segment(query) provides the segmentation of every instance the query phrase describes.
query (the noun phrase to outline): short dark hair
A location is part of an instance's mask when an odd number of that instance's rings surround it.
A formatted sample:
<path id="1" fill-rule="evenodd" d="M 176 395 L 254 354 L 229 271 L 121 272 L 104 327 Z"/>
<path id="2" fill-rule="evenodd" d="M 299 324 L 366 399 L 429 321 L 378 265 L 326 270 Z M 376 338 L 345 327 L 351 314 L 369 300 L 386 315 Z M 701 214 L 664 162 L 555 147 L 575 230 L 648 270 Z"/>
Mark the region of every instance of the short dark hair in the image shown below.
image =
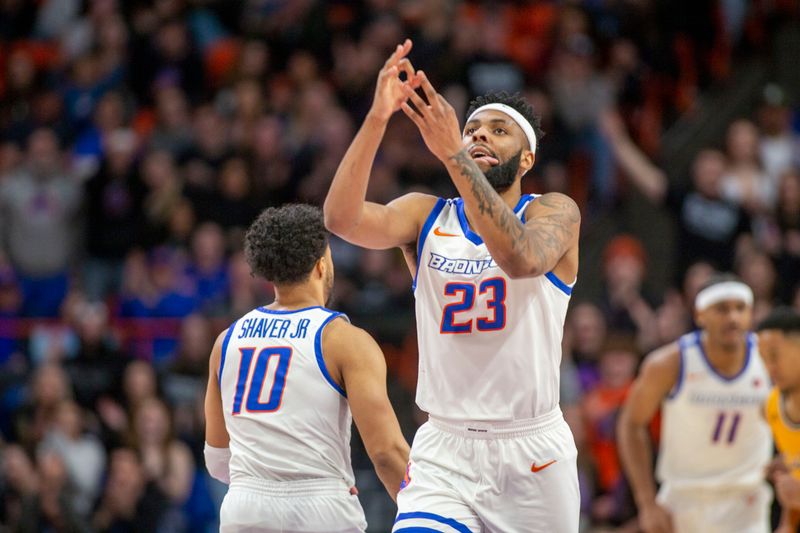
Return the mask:
<path id="1" fill-rule="evenodd" d="M 498 103 L 506 105 L 516 110 L 529 122 L 533 129 L 538 143 L 545 134 L 541 127 L 541 121 L 539 116 L 535 114 L 533 108 L 519 93 L 509 94 L 504 91 L 498 92 L 489 92 L 483 95 L 477 97 L 470 102 L 466 115 L 468 117 L 477 109 L 485 105 L 493 103 Z"/>
<path id="2" fill-rule="evenodd" d="M 253 274 L 260 276 L 278 285 L 289 285 L 306 281 L 314 265 L 324 254 L 328 244 L 328 233 L 324 225 L 324 218 L 320 208 L 305 204 L 290 204 L 285 206 L 266 208 L 256 219 L 247 230 L 244 241 L 244 250 L 245 258 Z"/>
<path id="3" fill-rule="evenodd" d="M 712 286 L 722 283 L 733 282 L 744 283 L 739 277 L 731 273 L 724 273 L 716 272 L 710 276 L 708 280 L 699 288 L 698 293 Z"/>
<path id="4" fill-rule="evenodd" d="M 788 306 L 781 306 L 772 310 L 757 326 L 757 331 L 770 330 L 779 330 L 785 333 L 800 333 L 800 313 Z"/>

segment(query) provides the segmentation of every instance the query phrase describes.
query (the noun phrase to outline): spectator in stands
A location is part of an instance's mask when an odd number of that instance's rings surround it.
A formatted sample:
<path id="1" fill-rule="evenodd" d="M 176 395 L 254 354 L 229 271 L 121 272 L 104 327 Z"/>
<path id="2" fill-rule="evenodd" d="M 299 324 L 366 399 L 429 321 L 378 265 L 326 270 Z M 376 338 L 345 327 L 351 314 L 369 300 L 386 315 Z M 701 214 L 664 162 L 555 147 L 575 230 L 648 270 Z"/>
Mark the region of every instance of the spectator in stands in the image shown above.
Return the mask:
<path id="1" fill-rule="evenodd" d="M 66 496 L 72 509 L 82 518 L 88 518 L 93 508 L 95 500 L 99 494 L 106 461 L 105 452 L 97 437 L 84 432 L 84 413 L 76 403 L 67 401 L 59 405 L 57 409 L 55 424 L 40 443 L 37 452 L 40 457 L 44 453 L 52 452 L 59 456 L 66 471 L 69 492 Z"/>
<path id="2" fill-rule="evenodd" d="M 726 149 L 729 160 L 727 168 L 721 184 L 721 192 L 723 198 L 743 207 L 748 213 L 754 216 L 767 212 L 774 206 L 776 195 L 776 183 L 769 178 L 761 164 L 759 157 L 759 142 L 758 131 L 755 125 L 749 120 L 737 120 L 728 127 L 726 138 Z"/>
<path id="3" fill-rule="evenodd" d="M 599 363 L 600 383 L 583 398 L 583 409 L 587 426 L 587 438 L 590 452 L 597 469 L 595 484 L 597 493 L 593 499 L 592 512 L 594 519 L 600 523 L 620 525 L 629 520 L 636 514 L 627 483 L 624 478 L 618 457 L 616 442 L 616 425 L 618 415 L 636 375 L 636 369 L 640 359 L 634 337 L 616 335 L 608 338 L 603 348 Z"/>
<path id="4" fill-rule="evenodd" d="M 186 272 L 191 282 L 195 284 L 194 292 L 198 301 L 198 310 L 209 316 L 221 316 L 225 314 L 230 287 L 226 250 L 225 236 L 220 226 L 212 222 L 206 222 L 197 227 L 192 237 L 191 256 Z"/>
<path id="5" fill-rule="evenodd" d="M 91 301 L 102 301 L 110 294 L 116 294 L 120 291 L 123 261 L 127 253 L 140 242 L 142 229 L 142 211 L 146 189 L 138 173 L 135 158 L 138 141 L 132 130 L 119 129 L 112 132 L 104 139 L 107 153 L 98 170 L 86 183 L 86 244 L 88 255 L 85 264 L 85 291 Z"/>
<path id="6" fill-rule="evenodd" d="M 609 329 L 636 335 L 642 351 L 652 347 L 657 343 L 657 333 L 655 329 L 654 299 L 645 294 L 643 288 L 647 264 L 647 257 L 643 246 L 639 240 L 629 235 L 617 235 L 605 247 L 603 261 L 603 297 L 599 307 L 606 318 Z"/>
<path id="7" fill-rule="evenodd" d="M 0 239 L 19 278 L 23 294 L 22 314 L 26 316 L 57 316 L 60 305 L 67 293 L 69 268 L 77 250 L 76 220 L 81 201 L 81 189 L 64 164 L 58 140 L 51 129 L 39 129 L 29 137 L 25 165 L 0 182 Z"/>
<path id="8" fill-rule="evenodd" d="M 33 452 L 41 439 L 56 426 L 58 410 L 59 406 L 70 398 L 72 394 L 69 378 L 60 366 L 51 363 L 40 366 L 33 374 L 29 388 L 29 397 L 27 403 L 16 413 L 15 422 L 15 436 L 14 441 L 22 444 L 29 452 Z"/>
<path id="9" fill-rule="evenodd" d="M 2 475 L 4 482 L 0 487 L 0 492 L 2 499 L 0 510 L 0 521 L 11 526 L 18 524 L 22 521 L 22 510 L 23 502 L 38 492 L 39 482 L 34 465 L 29 456 L 19 444 L 7 444 L 2 449 Z"/>
<path id="10" fill-rule="evenodd" d="M 598 362 L 605 342 L 607 333 L 607 323 L 604 315 L 597 306 L 589 302 L 582 302 L 575 305 L 570 309 L 565 330 L 565 336 L 569 338 L 572 357 L 577 367 L 581 385 L 584 392 L 592 389 L 599 380 Z"/>
<path id="11" fill-rule="evenodd" d="M 36 533 L 49 530 L 88 533 L 90 530 L 78 511 L 75 507 L 71 497 L 73 489 L 70 484 L 67 470 L 61 456 L 56 451 L 43 451 L 37 455 L 38 491 L 30 494 L 23 502 L 21 519 L 16 525 L 16 530 L 22 533 Z"/>
<path id="12" fill-rule="evenodd" d="M 108 308 L 102 303 L 81 302 L 76 314 L 76 327 L 79 344 L 76 356 L 64 362 L 64 367 L 68 374 L 73 385 L 76 402 L 85 409 L 96 409 L 99 401 L 103 398 L 114 397 L 121 384 L 121 378 L 128 359 L 119 347 L 118 340 L 111 334 Z"/>
<path id="13" fill-rule="evenodd" d="M 757 116 L 760 133 L 760 138 L 758 150 L 760 160 L 767 175 L 773 187 L 778 188 L 782 175 L 800 163 L 800 138 L 797 133 L 792 130 L 792 111 L 789 97 L 785 89 L 776 83 L 769 83 L 763 88 L 761 98 L 761 105 L 757 112 Z"/>
<path id="14" fill-rule="evenodd" d="M 602 121 L 603 130 L 610 142 L 618 163 L 628 179 L 652 202 L 658 205 L 666 205 L 676 216 L 678 229 L 677 256 L 677 273 L 683 273 L 693 263 L 699 260 L 706 260 L 716 268 L 724 270 L 732 268 L 737 241 L 742 234 L 750 233 L 750 218 L 740 206 L 722 197 L 722 182 L 726 167 L 725 155 L 713 149 L 703 149 L 695 156 L 692 166 L 692 187 L 685 190 L 670 181 L 664 172 L 653 164 L 630 139 L 619 116 L 613 112 L 604 114 Z"/>
<path id="15" fill-rule="evenodd" d="M 145 479 L 155 484 L 166 497 L 169 504 L 169 520 L 175 525 L 180 524 L 184 521 L 180 516 L 180 508 L 186 501 L 189 495 L 195 473 L 194 459 L 188 447 L 174 436 L 174 425 L 167 407 L 160 399 L 150 398 L 143 401 L 134 413 L 131 438 L 131 444 L 141 458 Z"/>
<path id="16" fill-rule="evenodd" d="M 168 506 L 168 500 L 155 483 L 148 481 L 142 461 L 134 450 L 127 448 L 118 448 L 111 453 L 105 489 L 92 520 L 94 530 L 107 533 L 145 531 L 158 531 L 164 514 Z"/>

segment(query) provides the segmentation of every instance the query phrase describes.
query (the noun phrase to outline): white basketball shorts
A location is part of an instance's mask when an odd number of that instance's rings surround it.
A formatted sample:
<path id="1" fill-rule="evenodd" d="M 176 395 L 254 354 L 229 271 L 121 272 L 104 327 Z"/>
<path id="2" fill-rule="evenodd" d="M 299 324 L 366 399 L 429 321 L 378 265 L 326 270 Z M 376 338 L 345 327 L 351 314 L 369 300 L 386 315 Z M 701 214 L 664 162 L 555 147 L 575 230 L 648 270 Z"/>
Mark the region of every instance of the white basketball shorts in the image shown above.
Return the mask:
<path id="1" fill-rule="evenodd" d="M 673 489 L 667 484 L 662 484 L 656 500 L 671 513 L 675 533 L 767 533 L 771 532 L 770 521 L 770 507 L 772 500 L 772 490 L 766 483 L 750 487 L 737 488 Z"/>
<path id="2" fill-rule="evenodd" d="M 364 513 L 357 496 L 351 494 L 343 480 L 323 479 L 277 482 L 239 476 L 231 485 L 223 501 L 220 512 L 220 533 L 363 533 L 367 525 Z"/>
<path id="3" fill-rule="evenodd" d="M 393 532 L 504 533 L 574 533 L 578 532 L 580 499 L 576 464 L 577 452 L 572 434 L 560 411 L 556 410 L 534 419 L 507 423 L 449 422 L 431 417 L 418 431 L 413 442 L 407 476 L 398 497 L 398 511 Z"/>

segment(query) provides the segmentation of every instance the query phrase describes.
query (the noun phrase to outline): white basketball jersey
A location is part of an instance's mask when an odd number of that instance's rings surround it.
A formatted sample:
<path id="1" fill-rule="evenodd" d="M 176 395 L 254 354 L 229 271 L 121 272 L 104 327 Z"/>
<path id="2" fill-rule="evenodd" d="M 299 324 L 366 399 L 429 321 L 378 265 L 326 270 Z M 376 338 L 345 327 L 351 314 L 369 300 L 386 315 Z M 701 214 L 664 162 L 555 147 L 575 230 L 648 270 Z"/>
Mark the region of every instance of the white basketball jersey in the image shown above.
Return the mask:
<path id="1" fill-rule="evenodd" d="M 414 280 L 419 351 L 419 374 L 416 400 L 421 409 L 434 416 L 456 420 L 485 420 L 504 421 L 533 418 L 557 408 L 559 400 L 559 372 L 563 326 L 572 288 L 551 273 L 537 277 L 513 280 L 496 265 L 482 239 L 469 228 L 464 212 L 463 199 L 439 200 L 424 224 L 419 240 L 417 255 L 417 273 Z M 536 196 L 524 195 L 513 211 L 524 221 L 524 209 Z"/>
<path id="2" fill-rule="evenodd" d="M 758 351 L 755 335 L 748 335 L 745 363 L 742 369 L 736 376 L 728 378 L 717 373 L 708 361 L 701 343 L 701 332 L 697 331 L 683 336 L 679 341 L 681 357 L 680 375 L 677 384 L 662 404 L 661 441 L 657 470 L 659 481 L 672 488 L 701 488 L 753 486 L 763 481 L 765 468 L 772 455 L 772 436 L 762 414 L 764 403 L 770 391 L 769 378 Z"/>
<path id="3" fill-rule="evenodd" d="M 238 475 L 280 481 L 320 478 L 339 478 L 352 487 L 354 480 L 350 458 L 351 414 L 344 392 L 330 377 L 322 357 L 321 338 L 324 326 L 341 314 L 319 306 L 293 311 L 276 311 L 264 308 L 255 309 L 238 320 L 230 327 L 222 345 L 222 355 L 218 374 L 226 427 L 230 437 L 231 458 L 230 463 L 231 482 L 235 485 Z"/>

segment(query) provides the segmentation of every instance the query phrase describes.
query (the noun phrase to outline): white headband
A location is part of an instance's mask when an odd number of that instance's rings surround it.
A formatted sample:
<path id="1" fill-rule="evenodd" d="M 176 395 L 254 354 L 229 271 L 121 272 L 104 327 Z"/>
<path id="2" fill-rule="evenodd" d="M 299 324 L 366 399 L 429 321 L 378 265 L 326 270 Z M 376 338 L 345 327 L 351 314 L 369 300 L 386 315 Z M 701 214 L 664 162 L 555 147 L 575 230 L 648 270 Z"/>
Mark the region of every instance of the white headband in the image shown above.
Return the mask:
<path id="1" fill-rule="evenodd" d="M 474 116 L 480 112 L 486 110 L 495 110 L 507 114 L 512 120 L 518 124 L 525 134 L 529 142 L 530 150 L 535 153 L 536 152 L 537 142 L 533 128 L 527 119 L 515 109 L 507 105 L 500 103 L 491 103 L 482 106 L 477 109 L 468 117 L 467 122 L 473 120 Z"/>
<path id="2" fill-rule="evenodd" d="M 753 302 L 753 294 L 751 289 L 743 283 L 736 281 L 729 281 L 713 285 L 699 292 L 695 299 L 695 310 L 702 311 L 715 304 L 725 300 L 734 300 L 743 301 L 746 305 L 751 306 Z"/>

